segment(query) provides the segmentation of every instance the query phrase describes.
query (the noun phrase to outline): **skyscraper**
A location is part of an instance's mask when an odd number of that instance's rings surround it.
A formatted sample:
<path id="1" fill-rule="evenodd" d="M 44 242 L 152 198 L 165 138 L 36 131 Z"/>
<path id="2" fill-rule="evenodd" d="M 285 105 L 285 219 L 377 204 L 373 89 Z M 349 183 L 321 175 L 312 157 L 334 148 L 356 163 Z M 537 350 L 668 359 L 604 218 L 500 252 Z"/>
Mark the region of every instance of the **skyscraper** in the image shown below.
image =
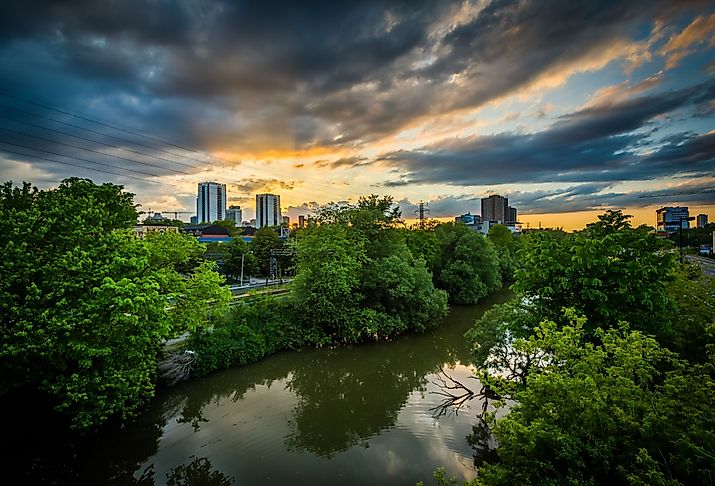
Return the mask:
<path id="1" fill-rule="evenodd" d="M 201 182 L 198 184 L 197 205 L 197 219 L 199 223 L 211 222 L 226 219 L 226 185 L 215 182 Z"/>
<path id="2" fill-rule="evenodd" d="M 697 228 L 704 228 L 707 226 L 708 222 L 708 215 L 706 214 L 699 214 L 696 216 L 696 220 Z"/>
<path id="3" fill-rule="evenodd" d="M 242 217 L 243 215 L 241 206 L 237 206 L 231 205 L 226 212 L 226 219 L 233 221 L 237 227 L 242 226 Z"/>
<path id="4" fill-rule="evenodd" d="M 505 224 L 509 219 L 509 213 L 508 198 L 493 194 L 486 198 L 481 198 L 481 217 L 482 221 L 497 221 Z"/>
<path id="5" fill-rule="evenodd" d="M 261 228 L 265 226 L 279 226 L 282 222 L 280 203 L 280 196 L 273 194 L 256 194 L 256 228 Z"/>

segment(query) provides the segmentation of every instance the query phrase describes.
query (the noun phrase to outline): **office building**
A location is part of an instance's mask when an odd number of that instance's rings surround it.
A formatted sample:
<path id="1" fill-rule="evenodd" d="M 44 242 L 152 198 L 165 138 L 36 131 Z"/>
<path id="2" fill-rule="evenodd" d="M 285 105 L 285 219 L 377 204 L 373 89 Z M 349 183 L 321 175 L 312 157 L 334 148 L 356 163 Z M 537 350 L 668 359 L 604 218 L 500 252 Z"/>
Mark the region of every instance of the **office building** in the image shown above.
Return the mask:
<path id="1" fill-rule="evenodd" d="M 497 222 L 501 224 L 513 224 L 517 222 L 517 209 L 508 205 L 508 198 L 497 195 L 491 195 L 487 198 L 481 198 L 481 221 L 486 222 Z"/>
<path id="2" fill-rule="evenodd" d="M 234 222 L 236 227 L 240 227 L 244 224 L 242 218 L 243 214 L 241 206 L 232 205 L 227 209 L 226 214 L 226 219 L 230 220 Z"/>
<path id="3" fill-rule="evenodd" d="M 215 182 L 202 182 L 198 184 L 197 205 L 197 219 L 199 223 L 212 222 L 226 219 L 226 185 Z"/>
<path id="4" fill-rule="evenodd" d="M 682 223 L 682 229 L 689 229 L 689 214 L 688 207 L 664 207 L 656 210 L 657 226 L 657 230 L 662 231 L 678 231 Z"/>
<path id="5" fill-rule="evenodd" d="M 699 214 L 696 216 L 696 220 L 697 228 L 704 228 L 707 226 L 708 222 L 708 215 L 706 214 Z"/>
<path id="6" fill-rule="evenodd" d="M 280 196 L 273 194 L 256 194 L 256 228 L 261 228 L 267 226 L 280 226 L 282 222 L 280 203 Z"/>

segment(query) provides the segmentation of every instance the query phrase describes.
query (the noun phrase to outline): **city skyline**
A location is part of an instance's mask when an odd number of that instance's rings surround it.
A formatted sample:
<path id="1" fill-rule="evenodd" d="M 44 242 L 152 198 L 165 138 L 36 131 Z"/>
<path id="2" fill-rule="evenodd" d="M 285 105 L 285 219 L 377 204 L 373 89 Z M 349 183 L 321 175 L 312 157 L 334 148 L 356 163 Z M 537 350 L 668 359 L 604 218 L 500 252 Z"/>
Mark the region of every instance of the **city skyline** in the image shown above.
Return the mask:
<path id="1" fill-rule="evenodd" d="M 319 2 L 308 9 L 294 1 L 266 5 L 222 1 L 200 10 L 191 2 L 159 4 L 135 0 L 120 3 L 78 2 L 33 9 L 32 2 L 9 5 L 0 25 L 0 173 L 3 179 L 51 187 L 64 177 L 78 176 L 123 184 L 145 209 L 195 210 L 197 180 L 226 183 L 227 205 L 242 205 L 245 221 L 253 218 L 253 199 L 257 193 L 280 193 L 284 212 L 292 221 L 329 201 L 356 201 L 361 194 L 391 194 L 408 220 L 420 200 L 429 202 L 430 216 L 443 219 L 481 210 L 480 200 L 494 193 L 508 197 L 523 224 L 581 228 L 605 209 L 624 209 L 638 223 L 656 226 L 655 210 L 663 206 L 689 206 L 691 214 L 715 214 L 715 160 L 715 8 L 707 2 L 474 2 Z M 87 165 L 112 174 L 87 170 Z"/>

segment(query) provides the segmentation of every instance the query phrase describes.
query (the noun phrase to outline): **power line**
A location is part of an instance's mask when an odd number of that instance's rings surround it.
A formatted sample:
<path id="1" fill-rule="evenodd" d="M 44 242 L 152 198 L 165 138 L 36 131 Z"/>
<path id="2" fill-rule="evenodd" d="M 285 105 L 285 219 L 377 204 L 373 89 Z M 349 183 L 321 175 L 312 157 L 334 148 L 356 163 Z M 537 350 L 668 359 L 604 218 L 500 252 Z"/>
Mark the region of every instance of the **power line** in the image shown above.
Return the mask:
<path id="1" fill-rule="evenodd" d="M 133 163 L 145 165 L 164 170 L 173 172 L 180 174 L 192 176 L 193 174 L 149 163 L 126 158 L 117 155 L 109 154 L 84 147 L 42 137 L 11 129 L 0 127 L 0 130 L 18 134 L 48 142 L 54 144 L 58 144 L 77 149 L 83 150 L 107 157 L 111 157 Z"/>
<path id="2" fill-rule="evenodd" d="M 55 152 L 14 143 L 12 142 L 0 141 L 0 143 L 30 150 L 37 151 L 62 157 L 65 157 L 81 161 L 113 168 L 142 174 L 153 177 L 160 177 L 156 174 L 150 173 L 127 168 L 119 167 L 113 165 L 95 161 L 78 157 L 63 154 Z M 29 154 L 17 154 L 20 155 L 26 155 L 32 157 L 36 157 Z"/>
<path id="3" fill-rule="evenodd" d="M 131 129 L 121 127 L 107 122 L 100 119 L 93 119 L 87 113 L 77 112 L 81 114 L 71 112 L 56 106 L 4 92 L 0 92 L 0 96 L 4 96 L 11 99 L 48 109 L 60 113 L 79 119 L 115 130 L 156 142 L 161 143 L 205 157 L 219 161 L 223 163 L 232 164 L 233 162 L 213 155 L 207 154 L 191 148 L 182 146 L 169 141 L 143 134 Z M 232 170 L 238 172 L 234 167 L 213 163 L 209 161 L 197 159 L 186 155 L 180 155 L 173 152 L 167 152 L 175 155 L 180 156 L 218 168 Z M 322 183 L 313 183 L 313 185 L 321 186 L 336 195 L 340 192 L 332 186 Z M 262 172 L 272 177 L 280 177 L 280 175 L 264 169 L 256 169 L 257 172 Z M 304 190 L 293 189 L 304 194 L 311 194 Z M 343 197 L 342 192 L 339 197 Z M 154 148 L 149 145 L 148 148 Z"/>
<path id="4" fill-rule="evenodd" d="M 2 149 L 4 152 L 22 156 L 25 157 L 30 157 L 51 162 L 85 169 L 119 176 L 124 177 L 145 181 L 148 179 L 139 178 L 134 176 L 107 171 L 100 169 L 94 168 L 72 163 L 55 160 L 35 155 L 25 154 L 18 152 L 6 149 Z M 0 142 L 4 144 L 8 142 Z M 148 181 L 151 182 L 156 182 L 154 181 Z"/>
<path id="5" fill-rule="evenodd" d="M 4 92 L 0 92 L 0 96 L 4 96 L 13 99 L 55 111 L 61 113 L 80 119 L 126 133 L 146 139 L 161 143 L 205 157 L 216 158 L 214 156 L 197 151 L 193 149 L 181 146 L 165 140 L 143 134 L 107 123 L 89 118 L 87 114 L 81 114 L 87 116 L 82 116 L 50 105 L 13 95 Z M 206 163 L 206 161 L 199 160 L 191 158 L 194 160 Z"/>
<path id="6" fill-rule="evenodd" d="M 17 119 L 0 114 L 0 118 L 23 124 L 37 128 L 53 132 L 86 141 L 129 152 L 139 155 L 153 158 L 171 163 L 188 167 L 200 170 L 202 170 L 202 168 L 176 161 L 146 153 L 96 140 L 86 138 L 73 134 L 52 128 Z M 100 132 L 85 129 L 81 127 L 77 127 L 77 128 L 104 135 Z"/>
<path id="7" fill-rule="evenodd" d="M 163 144 L 226 164 L 233 164 L 234 162 L 159 138 L 143 134 L 131 129 L 121 127 L 99 119 L 94 119 L 87 114 L 80 112 L 74 113 L 56 106 L 4 92 L 0 92 L 0 96 L 37 106 L 59 113 L 125 133 L 158 143 Z M 224 165 L 169 151 L 132 141 L 127 142 L 164 152 L 175 156 L 187 158 L 220 169 L 227 169 L 238 172 L 235 168 L 229 165 Z M 68 144 L 63 144 L 71 147 L 89 151 L 103 155 L 145 165 L 186 175 L 194 175 L 183 172 L 151 164 L 75 146 Z M 53 121 L 84 130 L 110 137 L 118 140 L 127 141 L 121 137 L 117 137 L 63 122 L 42 115 L 34 114 L 34 116 L 43 117 Z M 344 194 L 331 185 L 323 183 L 313 183 L 312 185 L 322 187 L 328 192 L 332 192 L 339 199 L 344 198 Z M 256 172 L 266 174 L 272 177 L 279 177 L 283 175 L 261 168 L 254 168 Z M 293 191 L 309 195 L 313 195 L 305 189 L 294 188 Z M 124 150 L 128 149 L 104 143 L 105 145 Z M 197 169 L 198 167 L 180 163 L 175 161 L 170 162 L 188 166 Z M 12 109 L 30 114 L 32 113 L 12 107 Z M 103 142 L 89 140 L 94 143 L 103 144 Z M 153 157 L 147 154 L 141 154 Z M 23 134 L 29 136 L 33 135 Z"/>
<path id="8" fill-rule="evenodd" d="M 202 163 L 206 163 L 206 161 L 198 159 L 182 154 L 162 149 L 157 147 L 114 135 L 73 124 L 44 115 L 38 114 L 5 104 L 0 103 L 0 106 L 22 113 L 41 118 L 57 123 L 93 133 L 124 142 L 129 143 L 164 153 L 178 157 L 187 158 Z"/>

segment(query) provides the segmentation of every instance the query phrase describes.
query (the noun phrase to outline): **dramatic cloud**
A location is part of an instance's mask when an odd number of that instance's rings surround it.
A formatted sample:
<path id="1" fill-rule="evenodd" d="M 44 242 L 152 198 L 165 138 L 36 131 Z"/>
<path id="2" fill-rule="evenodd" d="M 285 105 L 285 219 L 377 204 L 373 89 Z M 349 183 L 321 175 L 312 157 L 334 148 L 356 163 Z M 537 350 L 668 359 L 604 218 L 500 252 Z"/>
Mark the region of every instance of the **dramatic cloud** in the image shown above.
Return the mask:
<path id="1" fill-rule="evenodd" d="M 594 206 L 600 204 L 603 184 L 628 180 L 663 180 L 670 176 L 698 178 L 712 176 L 715 103 L 713 30 L 715 7 L 705 0 L 510 1 L 504 0 L 397 0 L 295 1 L 13 0 L 4 3 L 0 24 L 0 165 L 4 178 L 26 178 L 46 185 L 77 174 L 128 184 L 144 200 L 193 207 L 196 181 L 219 180 L 230 183 L 230 200 L 248 205 L 255 192 L 282 192 L 284 202 L 349 199 L 368 192 L 387 189 L 408 202 L 427 186 L 437 214 L 458 209 L 465 186 L 553 183 L 592 192 Z M 588 206 L 588 193 L 553 195 L 574 207 Z"/>
<path id="2" fill-rule="evenodd" d="M 386 187 L 396 187 L 412 183 L 444 183 L 456 185 L 494 184 L 522 182 L 597 181 L 638 180 L 683 174 L 698 175 L 712 175 L 715 161 L 715 133 L 695 135 L 685 133 L 660 140 L 653 149 L 644 151 L 645 144 L 653 142 L 651 132 L 637 130 L 648 127 L 654 118 L 669 114 L 675 110 L 715 99 L 715 83 L 708 82 L 699 85 L 657 95 L 591 105 L 579 111 L 563 116 L 546 130 L 532 134 L 505 133 L 491 136 L 477 136 L 441 142 L 412 151 L 396 151 L 382 155 L 379 160 L 390 167 L 398 168 L 403 174 L 401 179 L 385 182 Z"/>

